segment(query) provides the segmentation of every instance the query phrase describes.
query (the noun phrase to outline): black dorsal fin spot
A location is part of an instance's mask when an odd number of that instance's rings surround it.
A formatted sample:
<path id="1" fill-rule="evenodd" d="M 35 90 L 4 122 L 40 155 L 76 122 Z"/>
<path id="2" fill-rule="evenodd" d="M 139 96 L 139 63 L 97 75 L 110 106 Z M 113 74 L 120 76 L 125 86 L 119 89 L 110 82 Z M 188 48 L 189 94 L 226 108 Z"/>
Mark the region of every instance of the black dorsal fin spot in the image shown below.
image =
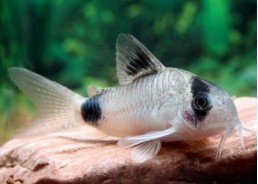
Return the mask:
<path id="1" fill-rule="evenodd" d="M 97 125 L 97 121 L 101 119 L 101 117 L 102 113 L 99 101 L 99 96 L 95 96 L 91 97 L 84 102 L 81 107 L 81 114 L 85 122 L 89 122 L 91 124 L 95 126 Z"/>
<path id="2" fill-rule="evenodd" d="M 127 67 L 127 74 L 130 75 L 136 75 L 145 70 L 148 70 L 149 68 L 149 73 L 146 73 L 146 75 L 149 74 L 149 75 L 157 72 L 158 71 L 154 68 L 156 67 L 152 65 L 150 58 L 149 58 L 145 56 L 139 52 L 136 53 L 137 57 L 136 58 L 132 58 L 128 64 Z"/>
<path id="3" fill-rule="evenodd" d="M 117 52 L 116 55 L 117 69 L 117 73 L 120 84 L 128 84 L 139 78 L 156 73 L 159 71 L 164 71 L 165 67 L 148 49 L 135 38 L 131 35 L 127 34 L 120 34 L 118 37 L 116 45 Z"/>

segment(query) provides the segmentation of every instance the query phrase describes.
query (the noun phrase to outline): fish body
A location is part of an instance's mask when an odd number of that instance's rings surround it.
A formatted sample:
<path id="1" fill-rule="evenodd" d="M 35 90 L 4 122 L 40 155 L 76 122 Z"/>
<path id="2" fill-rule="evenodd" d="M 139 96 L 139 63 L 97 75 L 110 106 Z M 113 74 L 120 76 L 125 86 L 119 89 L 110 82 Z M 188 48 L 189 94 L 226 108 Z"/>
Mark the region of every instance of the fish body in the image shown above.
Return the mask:
<path id="1" fill-rule="evenodd" d="M 221 88 L 187 71 L 175 68 L 166 67 L 144 46 L 136 39 L 132 36 L 127 34 L 122 34 L 118 37 L 116 46 L 117 52 L 116 58 L 117 66 L 117 73 L 120 85 L 119 87 L 103 88 L 91 87 L 88 89 L 89 97 L 83 97 L 56 83 L 25 69 L 17 68 L 10 68 L 9 73 L 11 78 L 20 89 L 33 100 L 39 111 L 38 115 L 25 133 L 33 134 L 40 131 L 47 133 L 70 128 L 78 125 L 78 122 L 83 122 L 96 128 L 109 135 L 119 137 L 118 145 L 127 148 L 132 148 L 132 157 L 138 162 L 142 162 L 155 156 L 159 151 L 161 147 L 161 142 L 170 142 L 184 140 L 192 140 L 215 135 L 220 133 L 224 133 L 221 140 L 216 157 L 220 156 L 226 139 L 237 129 L 239 134 L 242 145 L 243 145 L 243 137 L 242 135 L 243 127 L 240 121 L 234 104 L 230 96 Z"/>

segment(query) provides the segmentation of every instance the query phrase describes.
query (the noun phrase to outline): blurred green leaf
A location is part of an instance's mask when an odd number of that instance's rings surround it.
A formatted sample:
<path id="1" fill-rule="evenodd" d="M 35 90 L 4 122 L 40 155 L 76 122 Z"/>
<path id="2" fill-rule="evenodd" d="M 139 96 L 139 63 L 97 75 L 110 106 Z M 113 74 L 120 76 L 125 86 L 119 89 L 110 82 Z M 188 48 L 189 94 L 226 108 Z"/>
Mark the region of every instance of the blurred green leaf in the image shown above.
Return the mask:
<path id="1" fill-rule="evenodd" d="M 208 48 L 212 51 L 217 53 L 222 54 L 227 50 L 228 44 L 229 35 L 230 17 L 229 10 L 230 6 L 229 5 L 229 1 L 225 0 L 203 0 L 203 6 L 202 19 L 204 38 L 205 43 Z"/>

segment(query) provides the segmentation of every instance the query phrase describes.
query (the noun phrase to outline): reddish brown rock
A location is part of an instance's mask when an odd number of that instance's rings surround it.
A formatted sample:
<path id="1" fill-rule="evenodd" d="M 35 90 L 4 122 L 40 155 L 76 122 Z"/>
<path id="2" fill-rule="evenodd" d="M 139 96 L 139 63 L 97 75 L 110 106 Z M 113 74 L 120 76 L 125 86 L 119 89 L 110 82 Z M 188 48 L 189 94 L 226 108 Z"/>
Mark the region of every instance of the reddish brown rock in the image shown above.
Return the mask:
<path id="1" fill-rule="evenodd" d="M 246 149 L 242 150 L 238 136 L 234 135 L 227 140 L 221 159 L 217 160 L 215 158 L 217 147 L 219 143 L 220 135 L 204 140 L 189 142 L 178 142 L 163 144 L 161 151 L 156 157 L 141 164 L 133 162 L 131 158 L 129 149 L 120 148 L 116 145 L 116 141 L 108 140 L 100 141 L 87 138 L 84 136 L 92 133 L 92 129 L 86 128 L 80 128 L 67 138 L 68 133 L 65 133 L 53 136 L 46 136 L 29 139 L 13 139 L 0 148 L 0 183 L 79 183 L 101 183 L 105 184 L 112 183 L 210 183 L 251 183 L 256 182 L 257 147 L 256 140 L 256 133 L 246 133 L 244 140 Z M 235 100 L 241 120 L 245 126 L 250 128 L 256 131 L 256 98 L 239 98 Z M 60 136 L 65 134 L 66 136 Z"/>

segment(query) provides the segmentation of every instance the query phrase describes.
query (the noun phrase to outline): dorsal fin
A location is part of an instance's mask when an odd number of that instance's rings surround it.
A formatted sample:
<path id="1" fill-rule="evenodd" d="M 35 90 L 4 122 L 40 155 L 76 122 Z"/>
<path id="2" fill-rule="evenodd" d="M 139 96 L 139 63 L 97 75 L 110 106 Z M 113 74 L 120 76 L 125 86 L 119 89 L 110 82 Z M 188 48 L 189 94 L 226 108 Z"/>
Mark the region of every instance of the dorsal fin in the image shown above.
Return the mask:
<path id="1" fill-rule="evenodd" d="M 120 84 L 128 84 L 132 82 L 136 79 L 144 76 L 156 73 L 165 69 L 165 67 L 147 48 L 135 38 L 131 35 L 127 34 L 120 34 L 117 39 L 116 46 L 116 61 L 117 67 L 116 65 L 118 79 Z"/>
<path id="2" fill-rule="evenodd" d="M 88 96 L 91 97 L 102 93 L 103 89 L 103 88 L 98 87 L 94 86 L 89 86 L 87 89 Z"/>

